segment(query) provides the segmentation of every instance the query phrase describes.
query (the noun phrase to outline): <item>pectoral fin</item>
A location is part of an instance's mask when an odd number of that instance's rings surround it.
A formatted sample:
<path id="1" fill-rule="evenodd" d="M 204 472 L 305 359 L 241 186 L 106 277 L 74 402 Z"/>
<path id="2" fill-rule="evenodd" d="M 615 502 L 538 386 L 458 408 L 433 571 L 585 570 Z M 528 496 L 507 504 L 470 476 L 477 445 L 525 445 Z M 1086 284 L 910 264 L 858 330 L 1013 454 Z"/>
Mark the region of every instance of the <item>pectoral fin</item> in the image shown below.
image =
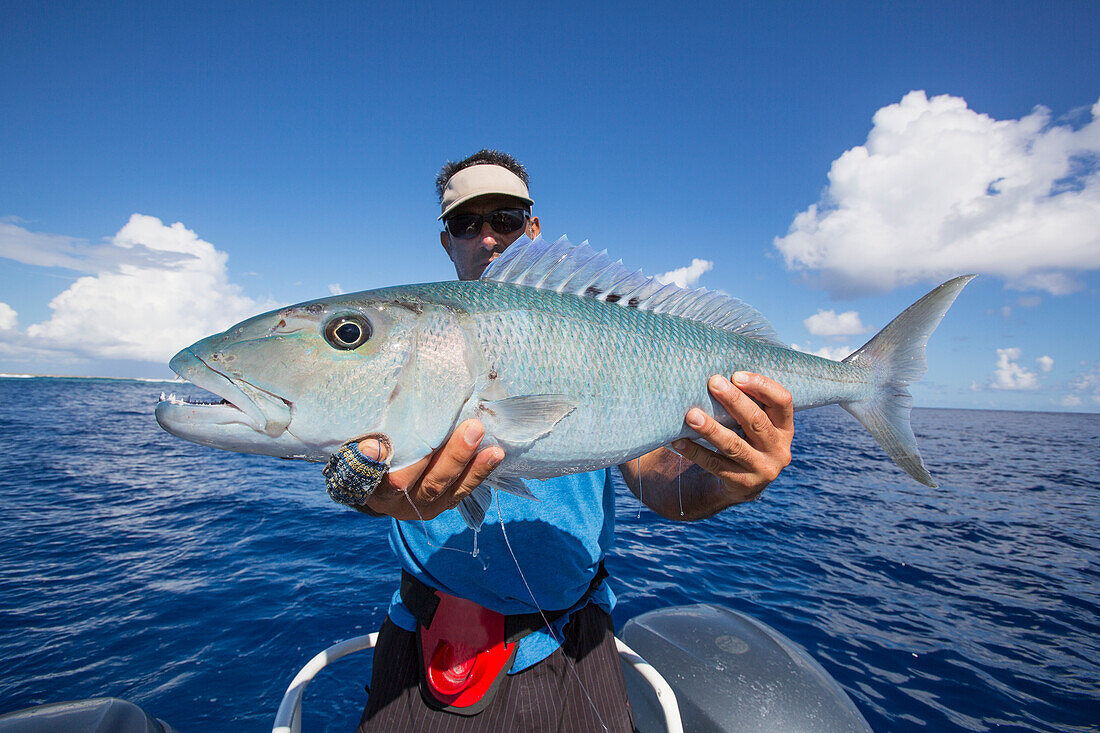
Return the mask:
<path id="1" fill-rule="evenodd" d="M 566 395 L 554 394 L 542 394 L 538 395 L 523 395 L 487 402 L 483 401 L 478 405 L 477 416 L 486 426 L 486 430 L 503 443 L 510 444 L 523 444 L 528 443 L 547 434 L 565 417 L 577 407 L 576 403 Z"/>

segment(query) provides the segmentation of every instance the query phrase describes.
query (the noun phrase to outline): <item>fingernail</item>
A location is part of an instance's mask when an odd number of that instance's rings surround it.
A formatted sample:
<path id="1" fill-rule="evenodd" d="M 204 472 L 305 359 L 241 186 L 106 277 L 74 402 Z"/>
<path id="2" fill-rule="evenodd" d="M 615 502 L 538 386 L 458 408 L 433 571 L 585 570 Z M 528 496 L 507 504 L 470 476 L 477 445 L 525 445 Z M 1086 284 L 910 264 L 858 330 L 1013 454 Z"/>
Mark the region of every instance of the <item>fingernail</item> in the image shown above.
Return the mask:
<path id="1" fill-rule="evenodd" d="M 376 461 L 384 461 L 382 442 L 376 439 L 368 439 L 360 442 L 357 449 L 364 455 Z"/>
<path id="2" fill-rule="evenodd" d="M 476 447 L 480 442 L 484 434 L 484 428 L 479 424 L 475 423 L 467 427 L 464 433 L 464 440 L 469 447 Z"/>
<path id="3" fill-rule="evenodd" d="M 687 415 L 686 421 L 689 426 L 693 428 L 700 428 L 705 422 L 704 414 L 697 408 L 692 408 Z"/>
<path id="4" fill-rule="evenodd" d="M 503 456 L 498 453 L 493 453 L 488 459 L 487 464 L 490 469 L 495 469 L 495 467 L 499 465 L 503 459 Z"/>
<path id="5" fill-rule="evenodd" d="M 743 371 L 739 371 L 734 373 L 733 380 L 736 384 L 741 385 L 747 385 L 749 382 L 749 374 Z"/>
<path id="6" fill-rule="evenodd" d="M 722 393 L 729 392 L 731 385 L 728 379 L 721 375 L 713 375 L 709 380 L 711 389 L 716 392 Z"/>
<path id="7" fill-rule="evenodd" d="M 685 439 L 680 439 L 673 442 L 673 447 L 678 451 L 684 451 L 687 447 L 688 441 Z"/>

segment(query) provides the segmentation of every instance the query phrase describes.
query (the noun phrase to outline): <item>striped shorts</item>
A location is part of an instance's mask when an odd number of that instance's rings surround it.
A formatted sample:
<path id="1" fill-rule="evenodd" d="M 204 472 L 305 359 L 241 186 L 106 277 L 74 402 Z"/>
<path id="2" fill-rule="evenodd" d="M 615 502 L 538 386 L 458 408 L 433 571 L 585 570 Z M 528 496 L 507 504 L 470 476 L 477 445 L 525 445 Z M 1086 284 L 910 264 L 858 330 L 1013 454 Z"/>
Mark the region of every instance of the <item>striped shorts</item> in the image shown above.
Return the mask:
<path id="1" fill-rule="evenodd" d="M 418 684 L 419 667 L 416 634 L 399 628 L 387 618 L 382 626 L 375 652 L 368 698 L 357 733 L 414 731 L 424 733 L 491 731 L 603 731 L 628 733 L 634 729 L 623 675 L 615 645 L 611 617 L 593 603 L 574 613 L 564 630 L 564 645 L 543 661 L 513 675 L 506 675 L 490 704 L 478 715 L 466 716 L 435 710 L 424 704 Z"/>

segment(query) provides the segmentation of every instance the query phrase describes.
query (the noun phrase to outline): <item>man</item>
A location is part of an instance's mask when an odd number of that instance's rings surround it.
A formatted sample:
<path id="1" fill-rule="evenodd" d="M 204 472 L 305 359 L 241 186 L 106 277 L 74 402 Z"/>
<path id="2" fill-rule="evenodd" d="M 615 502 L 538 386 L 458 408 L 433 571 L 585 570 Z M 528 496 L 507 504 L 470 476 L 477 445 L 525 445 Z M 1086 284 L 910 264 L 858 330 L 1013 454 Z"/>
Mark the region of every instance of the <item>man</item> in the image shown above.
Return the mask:
<path id="1" fill-rule="evenodd" d="M 442 447 L 413 466 L 386 474 L 361 510 L 394 518 L 390 541 L 404 568 L 402 587 L 393 600 L 377 644 L 369 697 L 359 730 L 632 730 L 610 617 L 614 596 L 604 579 L 602 560 L 613 539 L 614 511 L 610 470 L 527 483 L 540 502 L 497 492 L 477 537 L 452 509 L 488 476 L 505 455 L 498 445 L 479 450 L 485 427 L 473 419 L 460 425 Z M 663 448 L 619 467 L 632 493 L 665 518 L 690 520 L 708 517 L 730 506 L 755 499 L 789 462 L 793 428 L 791 395 L 780 385 L 759 375 L 738 373 L 732 381 L 718 374 L 707 383 L 712 396 L 742 425 L 744 439 L 695 408 L 684 417 L 688 425 L 718 450 L 713 451 L 691 441 L 678 441 L 675 452 Z M 445 165 L 437 182 L 444 228 L 439 237 L 461 280 L 477 279 L 490 263 L 523 234 L 533 239 L 540 233 L 540 220 L 532 215 L 527 172 L 512 156 L 484 149 L 462 161 Z M 498 618 L 515 639 L 510 657 L 494 664 L 484 695 L 472 690 L 469 668 L 458 669 L 474 648 L 487 650 L 477 660 L 488 659 L 503 646 L 490 640 Z M 376 440 L 365 440 L 358 446 L 363 455 L 376 457 L 386 449 Z M 458 677 L 432 677 L 455 660 Z"/>

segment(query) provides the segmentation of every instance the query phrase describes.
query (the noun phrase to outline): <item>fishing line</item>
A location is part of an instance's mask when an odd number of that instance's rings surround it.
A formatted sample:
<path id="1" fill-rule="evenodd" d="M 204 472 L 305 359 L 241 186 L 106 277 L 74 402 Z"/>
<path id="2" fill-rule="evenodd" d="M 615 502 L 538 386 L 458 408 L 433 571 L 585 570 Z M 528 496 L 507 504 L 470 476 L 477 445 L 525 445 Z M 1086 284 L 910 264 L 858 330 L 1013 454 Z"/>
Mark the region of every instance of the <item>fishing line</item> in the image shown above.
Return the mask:
<path id="1" fill-rule="evenodd" d="M 682 466 L 682 455 L 678 454 L 679 463 L 678 470 L 677 479 L 680 515 L 682 518 L 684 515 L 682 497 L 682 475 L 683 471 Z"/>
<path id="2" fill-rule="evenodd" d="M 638 479 L 639 493 L 639 504 L 636 518 L 640 520 L 642 508 L 641 507 L 644 502 L 644 492 L 642 474 L 640 467 L 640 455 L 636 460 L 636 471 Z"/>
<path id="3" fill-rule="evenodd" d="M 522 580 L 532 601 L 542 618 L 546 628 L 562 650 L 562 655 L 596 716 L 603 730 L 609 731 L 584 684 L 576 670 L 572 660 L 564 650 L 564 639 L 559 639 L 540 605 L 538 603 L 527 581 L 509 541 L 498 501 L 497 506 L 498 520 L 500 524 L 504 541 Z"/>
<path id="4" fill-rule="evenodd" d="M 418 507 L 409 494 L 408 489 L 398 490 L 403 494 L 418 517 L 421 526 L 424 533 L 425 541 L 430 547 L 443 550 L 455 551 L 476 558 L 478 557 L 477 537 L 478 532 L 474 531 L 473 546 L 472 551 L 468 551 L 453 547 L 449 547 L 438 545 L 432 542 L 426 527 L 426 522 Z M 380 463 L 382 462 L 382 454 L 383 444 L 381 440 L 374 439 L 376 455 L 373 460 Z M 480 560 L 484 570 L 485 566 L 484 560 Z"/>
<path id="5" fill-rule="evenodd" d="M 435 544 L 431 540 L 426 527 L 426 522 L 418 508 L 409 495 L 407 490 L 401 491 L 417 515 L 425 537 L 425 542 L 431 547 L 442 550 L 456 551 L 474 558 L 478 558 L 477 538 L 478 532 L 474 531 L 474 542 L 472 551 L 468 551 L 458 548 Z M 481 561 L 484 569 L 485 565 L 484 561 Z"/>

